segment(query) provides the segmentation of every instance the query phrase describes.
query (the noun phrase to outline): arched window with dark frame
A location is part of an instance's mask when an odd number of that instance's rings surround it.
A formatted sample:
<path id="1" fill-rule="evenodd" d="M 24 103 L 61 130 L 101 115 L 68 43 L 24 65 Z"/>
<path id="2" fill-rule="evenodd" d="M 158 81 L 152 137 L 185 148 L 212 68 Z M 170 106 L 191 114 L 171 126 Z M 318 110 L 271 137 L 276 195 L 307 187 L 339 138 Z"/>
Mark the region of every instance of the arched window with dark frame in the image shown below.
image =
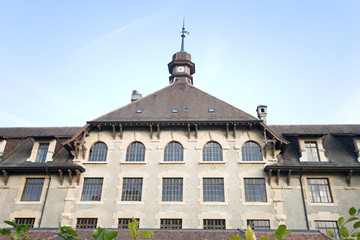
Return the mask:
<path id="1" fill-rule="evenodd" d="M 107 145 L 103 142 L 96 142 L 90 149 L 89 158 L 88 162 L 102 162 L 106 161 L 107 153 L 108 149 Z"/>
<path id="2" fill-rule="evenodd" d="M 164 161 L 169 162 L 182 162 L 183 160 L 183 147 L 179 142 L 171 141 L 173 142 L 168 143 L 164 150 Z"/>
<path id="3" fill-rule="evenodd" d="M 126 162 L 144 162 L 145 160 L 145 145 L 140 142 L 133 142 L 128 146 L 126 154 Z"/>
<path id="4" fill-rule="evenodd" d="M 263 161 L 262 155 L 261 148 L 256 142 L 252 141 L 247 141 L 249 142 L 244 143 L 242 147 L 242 161 Z"/>
<path id="5" fill-rule="evenodd" d="M 222 148 L 220 144 L 216 142 L 212 141 L 206 143 L 203 149 L 203 161 L 223 161 L 222 154 Z"/>

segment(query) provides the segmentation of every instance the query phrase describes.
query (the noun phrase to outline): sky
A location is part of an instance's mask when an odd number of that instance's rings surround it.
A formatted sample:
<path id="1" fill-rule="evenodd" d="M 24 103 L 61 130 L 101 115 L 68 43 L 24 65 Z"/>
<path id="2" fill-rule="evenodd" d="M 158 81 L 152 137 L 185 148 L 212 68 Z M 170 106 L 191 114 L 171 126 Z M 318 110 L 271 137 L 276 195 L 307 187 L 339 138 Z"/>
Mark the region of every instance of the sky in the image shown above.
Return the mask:
<path id="1" fill-rule="evenodd" d="M 48 127 L 81 126 L 104 114 L 129 103 L 132 90 L 139 90 L 143 97 L 168 85 L 169 72 L 167 66 L 175 52 L 180 51 L 182 22 L 184 17 L 186 30 L 191 33 L 185 38 L 185 51 L 191 54 L 196 67 L 194 86 L 254 116 L 258 105 L 268 105 L 267 123 L 272 125 L 283 124 L 360 124 L 360 0 L 263 0 L 205 1 L 181 0 L 175 1 L 153 0 L 116 1 L 24 0 L 0 0 L 0 127 Z"/>

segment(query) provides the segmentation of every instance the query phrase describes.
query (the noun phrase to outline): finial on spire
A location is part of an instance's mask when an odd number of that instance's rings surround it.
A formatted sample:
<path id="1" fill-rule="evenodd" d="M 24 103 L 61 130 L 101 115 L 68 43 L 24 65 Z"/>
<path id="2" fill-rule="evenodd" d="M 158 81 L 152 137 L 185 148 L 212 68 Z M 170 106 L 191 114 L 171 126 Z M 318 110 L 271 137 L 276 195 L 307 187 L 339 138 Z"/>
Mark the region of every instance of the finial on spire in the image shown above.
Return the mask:
<path id="1" fill-rule="evenodd" d="M 185 34 L 189 34 L 189 32 L 187 31 L 185 31 L 185 17 L 183 20 L 183 25 L 181 33 L 182 35 L 181 34 L 182 39 L 181 48 L 180 52 L 185 52 L 184 49 L 184 42 Z"/>

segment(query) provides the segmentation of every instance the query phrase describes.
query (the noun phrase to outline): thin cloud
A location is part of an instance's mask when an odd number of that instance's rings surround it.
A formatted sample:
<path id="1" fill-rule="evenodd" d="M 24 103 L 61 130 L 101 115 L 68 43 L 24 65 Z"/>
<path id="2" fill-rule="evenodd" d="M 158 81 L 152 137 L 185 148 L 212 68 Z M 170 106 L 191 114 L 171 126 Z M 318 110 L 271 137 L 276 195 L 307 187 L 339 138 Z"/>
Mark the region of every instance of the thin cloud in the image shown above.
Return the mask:
<path id="1" fill-rule="evenodd" d="M 116 30 L 106 34 L 90 42 L 79 49 L 72 54 L 71 57 L 74 57 L 84 52 L 90 48 L 113 37 L 130 28 L 141 23 L 150 19 L 154 17 L 154 15 L 152 15 L 152 16 L 144 18 L 139 19 L 120 28 Z"/>
<path id="2" fill-rule="evenodd" d="M 4 127 L 20 127 L 18 126 L 25 127 L 38 127 L 38 125 L 25 119 L 21 118 L 11 114 L 0 110 L 0 118 L 1 126 Z"/>

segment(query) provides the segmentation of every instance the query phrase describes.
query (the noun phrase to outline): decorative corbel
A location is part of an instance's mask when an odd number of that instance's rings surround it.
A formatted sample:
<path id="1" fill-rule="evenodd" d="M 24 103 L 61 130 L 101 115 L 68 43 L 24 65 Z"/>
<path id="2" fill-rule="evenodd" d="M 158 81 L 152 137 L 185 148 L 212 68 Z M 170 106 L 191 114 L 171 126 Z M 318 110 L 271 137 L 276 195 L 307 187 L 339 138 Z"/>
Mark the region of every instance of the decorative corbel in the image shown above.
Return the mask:
<path id="1" fill-rule="evenodd" d="M 272 157 L 274 160 L 275 156 L 275 144 L 277 143 L 273 142 L 272 145 Z"/>
<path id="2" fill-rule="evenodd" d="M 116 134 L 116 126 L 114 125 L 112 125 L 113 135 L 113 140 L 115 140 Z"/>
<path id="3" fill-rule="evenodd" d="M 198 127 L 196 123 L 195 125 L 195 137 L 197 140 L 198 136 Z"/>
<path id="4" fill-rule="evenodd" d="M 350 170 L 348 173 L 347 177 L 346 178 L 348 186 L 351 186 L 351 179 L 353 171 L 354 170 Z"/>
<path id="5" fill-rule="evenodd" d="M 189 123 L 188 125 L 188 139 L 190 139 L 191 130 L 190 125 Z"/>
<path id="6" fill-rule="evenodd" d="M 97 125 L 98 130 L 101 131 L 102 131 L 101 126 L 99 125 Z"/>
<path id="7" fill-rule="evenodd" d="M 236 124 L 234 124 L 233 127 L 234 127 L 233 130 L 233 138 L 236 139 Z"/>
<path id="8" fill-rule="evenodd" d="M 122 141 L 123 137 L 123 128 L 121 124 L 119 125 L 120 129 L 120 138 Z"/>
<path id="9" fill-rule="evenodd" d="M 288 179 L 286 179 L 287 181 L 287 185 L 290 186 L 290 184 L 291 174 L 292 170 L 289 170 L 286 178 Z"/>
<path id="10" fill-rule="evenodd" d="M 268 183 L 270 187 L 271 185 L 271 181 L 272 171 L 271 168 L 268 172 Z"/>
<path id="11" fill-rule="evenodd" d="M 77 159 L 78 157 L 78 152 L 79 154 L 78 147 L 78 143 L 74 142 L 75 158 Z"/>
<path id="12" fill-rule="evenodd" d="M 279 184 L 280 175 L 280 171 L 278 168 L 276 176 L 276 183 L 278 187 Z"/>
<path id="13" fill-rule="evenodd" d="M 161 125 L 157 124 L 157 138 L 160 139 L 160 126 Z"/>
<path id="14" fill-rule="evenodd" d="M 80 146 L 82 146 L 82 156 L 84 160 L 85 158 L 85 154 L 87 149 L 84 143 Z"/>
<path id="15" fill-rule="evenodd" d="M 2 172 L 4 176 L 4 182 L 6 186 L 8 184 L 9 176 L 8 172 L 6 170 L 2 170 Z"/>
<path id="16" fill-rule="evenodd" d="M 81 172 L 77 169 L 74 171 L 76 172 L 77 180 L 77 185 L 79 185 L 80 181 Z"/>
<path id="17" fill-rule="evenodd" d="M 226 127 L 226 139 L 230 138 L 229 137 L 229 125 L 227 122 Z"/>
<path id="18" fill-rule="evenodd" d="M 68 168 L 69 180 L 70 185 L 72 185 L 73 178 L 72 171 L 69 169 Z"/>
<path id="19" fill-rule="evenodd" d="M 149 128 L 150 126 L 150 139 L 153 139 L 153 131 L 152 124 L 150 124 Z"/>
<path id="20" fill-rule="evenodd" d="M 253 124 L 249 124 L 249 128 L 247 129 L 252 130 L 252 128 Z"/>
<path id="21" fill-rule="evenodd" d="M 63 171 L 60 169 L 58 170 L 60 179 L 60 185 L 63 185 L 64 179 Z"/>

